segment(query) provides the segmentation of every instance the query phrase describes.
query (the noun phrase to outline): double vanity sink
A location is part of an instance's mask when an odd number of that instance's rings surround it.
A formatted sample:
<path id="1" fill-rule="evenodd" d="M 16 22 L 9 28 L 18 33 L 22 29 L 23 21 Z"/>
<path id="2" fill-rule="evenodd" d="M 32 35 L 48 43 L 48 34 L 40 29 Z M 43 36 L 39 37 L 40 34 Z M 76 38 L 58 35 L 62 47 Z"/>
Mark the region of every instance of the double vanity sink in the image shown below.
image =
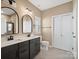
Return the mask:
<path id="1" fill-rule="evenodd" d="M 32 27 L 33 23 L 32 24 L 33 21 L 31 20 L 33 20 L 31 16 L 27 14 L 22 15 L 22 17 L 20 21 L 19 21 L 19 17 L 20 17 L 17 11 L 14 9 L 17 9 L 12 6 L 8 7 L 10 6 L 3 7 L 5 6 L 1 6 L 1 10 L 6 13 L 1 13 L 1 20 L 2 18 L 1 23 L 1 36 L 2 34 L 1 39 L 1 59 L 34 59 L 34 58 L 40 51 L 40 36 L 36 36 L 36 35 L 31 36 L 29 35 L 33 33 L 33 28 L 35 27 Z M 20 25 L 19 27 L 19 22 L 22 24 L 22 27 Z M 21 30 L 22 29 L 22 33 L 18 31 L 20 30 L 19 29 Z M 12 13 L 9 15 L 7 14 Z M 7 11 L 8 9 L 9 13 Z M 20 26 L 21 28 L 19 28 Z M 25 34 L 26 33 L 28 34 Z"/>
<path id="2" fill-rule="evenodd" d="M 1 39 L 2 40 L 1 43 L 1 59 L 34 59 L 34 58 L 40 51 L 40 36 L 33 36 L 29 37 L 23 36 L 14 36 L 15 39 L 13 40 L 9 40 L 11 41 L 3 40 L 7 38 L 5 37 Z"/>
<path id="3" fill-rule="evenodd" d="M 6 36 L 1 38 L 1 48 L 4 47 L 14 44 L 19 43 L 25 41 L 31 40 L 35 38 L 42 37 L 40 36 L 31 36 L 29 37 L 21 35 L 20 36 L 18 35 L 19 36 L 15 35 L 13 40 L 9 40 L 8 42 L 8 37 Z"/>

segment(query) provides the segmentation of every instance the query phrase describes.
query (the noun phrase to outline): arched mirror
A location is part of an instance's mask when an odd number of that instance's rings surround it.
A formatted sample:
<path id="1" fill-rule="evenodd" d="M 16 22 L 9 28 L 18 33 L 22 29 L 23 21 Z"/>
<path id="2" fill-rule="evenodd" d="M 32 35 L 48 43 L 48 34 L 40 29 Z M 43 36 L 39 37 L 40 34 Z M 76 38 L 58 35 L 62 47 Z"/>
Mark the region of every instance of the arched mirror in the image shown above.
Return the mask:
<path id="1" fill-rule="evenodd" d="M 22 32 L 25 33 L 31 33 L 32 31 L 32 18 L 28 15 L 24 15 L 22 18 Z"/>
<path id="2" fill-rule="evenodd" d="M 16 11 L 13 9 L 9 7 L 2 7 L 1 10 L 1 34 L 12 34 L 19 33 L 19 17 Z"/>

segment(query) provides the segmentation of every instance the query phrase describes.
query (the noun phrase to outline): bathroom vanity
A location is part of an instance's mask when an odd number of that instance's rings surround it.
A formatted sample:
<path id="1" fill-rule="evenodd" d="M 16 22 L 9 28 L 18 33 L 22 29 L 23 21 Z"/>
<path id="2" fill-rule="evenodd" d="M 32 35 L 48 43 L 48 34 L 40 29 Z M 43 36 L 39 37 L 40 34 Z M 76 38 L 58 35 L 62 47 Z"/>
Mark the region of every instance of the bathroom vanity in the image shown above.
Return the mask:
<path id="1" fill-rule="evenodd" d="M 34 59 L 34 58 L 40 51 L 40 37 L 38 36 L 34 36 L 36 37 L 27 37 L 19 39 L 9 41 L 3 42 L 1 44 L 1 59 Z"/>
<path id="2" fill-rule="evenodd" d="M 27 14 L 22 16 L 22 33 L 20 36 L 19 30 L 19 26 L 20 28 L 19 23 L 19 16 L 15 9 L 8 7 L 2 7 L 1 10 L 2 11 L 6 13 L 1 13 L 2 19 L 1 17 L 2 21 L 1 19 L 1 26 L 2 24 L 1 28 L 2 26 L 1 30 L 2 28 L 1 35 L 2 35 L 1 38 L 1 59 L 34 59 L 34 58 L 40 51 L 40 36 L 31 36 L 31 35 L 33 31 L 33 26 L 32 28 L 33 22 L 32 24 L 33 20 L 32 22 L 32 17 L 28 15 Z M 11 14 L 7 16 L 5 15 L 10 14 L 8 12 L 12 13 Z"/>

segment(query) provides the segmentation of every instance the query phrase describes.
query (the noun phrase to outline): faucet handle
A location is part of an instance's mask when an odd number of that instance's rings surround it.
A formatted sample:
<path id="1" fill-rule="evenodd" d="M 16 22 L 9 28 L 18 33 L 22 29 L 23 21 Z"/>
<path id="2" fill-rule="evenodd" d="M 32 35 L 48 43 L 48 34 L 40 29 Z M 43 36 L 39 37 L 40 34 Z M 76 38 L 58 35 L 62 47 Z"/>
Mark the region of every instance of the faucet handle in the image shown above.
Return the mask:
<path id="1" fill-rule="evenodd" d="M 28 34 L 27 37 L 30 37 L 30 34 Z"/>
<path id="2" fill-rule="evenodd" d="M 9 40 L 13 40 L 13 36 L 11 36 L 7 39 Z"/>

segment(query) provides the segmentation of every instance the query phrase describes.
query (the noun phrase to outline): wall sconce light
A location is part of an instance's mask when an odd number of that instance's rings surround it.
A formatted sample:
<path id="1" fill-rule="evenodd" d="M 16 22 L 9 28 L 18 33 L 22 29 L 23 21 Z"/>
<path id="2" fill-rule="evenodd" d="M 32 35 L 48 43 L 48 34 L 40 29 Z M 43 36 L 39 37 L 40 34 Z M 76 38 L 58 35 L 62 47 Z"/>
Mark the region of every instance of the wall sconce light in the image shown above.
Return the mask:
<path id="1" fill-rule="evenodd" d="M 9 2 L 9 4 L 13 5 L 11 4 L 16 3 L 15 0 L 8 0 Z"/>
<path id="2" fill-rule="evenodd" d="M 16 0 L 2 0 L 4 3 L 9 4 L 14 7 L 16 7 Z"/>
<path id="3" fill-rule="evenodd" d="M 27 15 L 28 14 L 32 14 L 32 11 L 30 9 L 26 8 Z"/>

